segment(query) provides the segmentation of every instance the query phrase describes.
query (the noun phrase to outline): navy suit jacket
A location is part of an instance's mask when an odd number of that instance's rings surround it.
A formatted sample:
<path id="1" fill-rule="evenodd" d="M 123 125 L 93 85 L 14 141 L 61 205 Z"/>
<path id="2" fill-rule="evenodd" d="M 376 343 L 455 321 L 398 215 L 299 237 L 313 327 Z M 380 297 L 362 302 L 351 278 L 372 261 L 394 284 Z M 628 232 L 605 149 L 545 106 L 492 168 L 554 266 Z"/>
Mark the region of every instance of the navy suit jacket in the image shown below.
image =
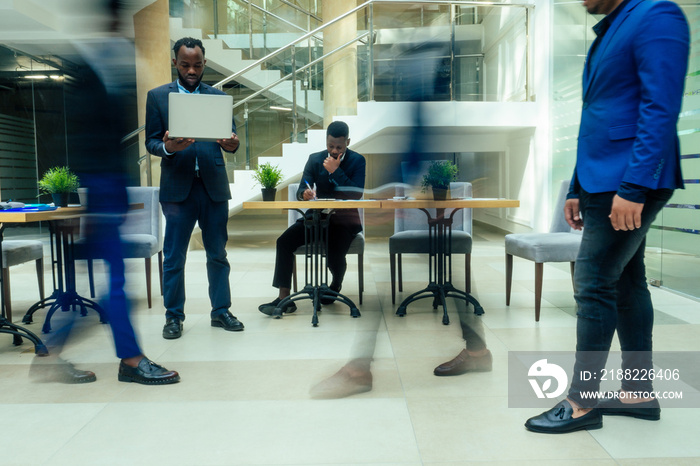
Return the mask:
<path id="1" fill-rule="evenodd" d="M 216 202 L 225 201 L 231 198 L 230 187 L 221 146 L 215 142 L 197 141 L 184 150 L 170 156 L 165 153 L 162 138 L 169 127 L 168 120 L 168 94 L 178 92 L 177 80 L 149 91 L 147 95 L 146 116 L 146 148 L 148 152 L 161 158 L 160 202 L 183 202 L 189 194 L 195 174 L 195 157 L 197 160 L 202 180 L 209 197 Z M 201 82 L 200 87 L 200 94 L 224 94 L 223 92 Z M 232 120 L 232 133 L 236 130 L 235 124 Z"/>
<path id="2" fill-rule="evenodd" d="M 630 0 L 623 8 L 601 40 L 596 40 L 591 48 L 596 47 L 592 63 L 590 50 L 583 73 L 583 106 L 579 133 L 576 165 L 570 191 L 577 194 L 579 187 L 590 193 L 616 192 L 623 181 L 652 189 L 684 187 L 680 166 L 680 151 L 677 133 L 677 121 L 681 106 L 689 51 L 689 34 L 687 22 L 679 6 L 670 1 L 644 0 Z"/>
<path id="3" fill-rule="evenodd" d="M 361 199 L 363 195 L 366 173 L 366 162 L 364 156 L 347 148 L 345 156 L 337 170 L 331 175 L 323 166 L 323 162 L 328 156 L 327 150 L 311 154 L 305 166 L 302 179 L 296 194 L 297 199 L 303 200 L 303 192 L 307 189 L 306 182 L 312 187 L 316 184 L 317 198 L 344 199 Z M 348 228 L 353 235 L 359 233 L 362 229 L 358 209 L 338 209 L 331 217 L 330 221 L 335 224 L 339 224 Z"/>

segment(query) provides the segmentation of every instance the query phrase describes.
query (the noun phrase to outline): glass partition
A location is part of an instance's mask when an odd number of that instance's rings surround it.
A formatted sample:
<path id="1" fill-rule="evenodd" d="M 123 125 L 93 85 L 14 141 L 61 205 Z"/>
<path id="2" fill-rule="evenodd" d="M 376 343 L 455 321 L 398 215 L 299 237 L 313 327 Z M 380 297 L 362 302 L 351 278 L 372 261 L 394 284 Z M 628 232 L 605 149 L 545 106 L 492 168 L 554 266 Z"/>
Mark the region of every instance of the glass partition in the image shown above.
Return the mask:
<path id="1" fill-rule="evenodd" d="M 700 38 L 695 34 L 690 34 L 692 39 L 688 74 L 686 80 L 683 106 L 678 125 L 682 157 L 681 164 L 685 181 L 685 189 L 676 191 L 672 199 L 653 224 L 647 238 L 646 262 L 647 266 L 647 277 L 652 284 L 662 286 L 695 297 L 700 297 L 700 290 L 697 285 L 700 280 Z M 551 104 L 552 126 L 552 181 L 571 178 L 576 156 L 576 142 L 580 120 L 582 72 L 586 54 L 595 36 L 591 28 L 600 19 L 587 14 L 579 3 L 572 3 L 567 0 L 555 0 L 553 5 L 552 64 L 553 74 Z M 697 30 L 700 25 L 700 6 L 695 2 L 679 1 L 690 24 L 691 31 Z"/>

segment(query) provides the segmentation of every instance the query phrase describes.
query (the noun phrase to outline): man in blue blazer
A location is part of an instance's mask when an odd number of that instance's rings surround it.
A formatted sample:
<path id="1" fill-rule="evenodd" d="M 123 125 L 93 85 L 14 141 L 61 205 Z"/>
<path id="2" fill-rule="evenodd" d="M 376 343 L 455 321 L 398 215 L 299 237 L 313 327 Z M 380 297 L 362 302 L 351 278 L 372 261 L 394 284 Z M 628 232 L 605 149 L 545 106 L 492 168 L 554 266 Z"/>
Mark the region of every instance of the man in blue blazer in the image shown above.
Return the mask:
<path id="1" fill-rule="evenodd" d="M 583 104 L 575 169 L 565 210 L 567 221 L 575 229 L 584 229 L 575 271 L 575 297 L 578 307 L 576 361 L 568 397 L 551 410 L 528 420 L 525 427 L 535 432 L 558 433 L 602 427 L 602 415 L 621 415 L 654 421 L 660 418 L 659 402 L 651 395 L 653 389 L 651 378 L 642 376 L 652 368 L 652 342 L 653 308 L 645 277 L 644 255 L 646 235 L 652 222 L 677 188 L 683 188 L 679 143 L 676 125 L 681 107 L 689 50 L 689 27 L 678 4 L 663 0 L 587 0 L 583 2 L 589 13 L 607 15 L 594 27 L 597 37 L 589 51 L 583 74 Z M 632 376 L 621 379 L 621 390 L 611 397 L 600 401 L 586 394 L 596 394 L 616 329 L 622 351 L 622 374 L 640 374 L 635 381 Z"/>
<path id="2" fill-rule="evenodd" d="M 146 120 L 146 147 L 149 153 L 161 157 L 160 201 L 166 220 L 164 241 L 163 286 L 166 321 L 162 336 L 167 339 L 180 338 L 183 329 L 185 296 L 185 280 L 184 269 L 188 245 L 195 223 L 199 223 L 207 259 L 207 270 L 211 308 L 211 325 L 230 331 L 241 331 L 245 326 L 227 310 L 232 305 L 229 280 L 230 266 L 226 256 L 228 209 L 228 201 L 231 197 L 222 150 L 232 153 L 237 150 L 239 142 L 235 134 L 235 124 L 232 120 L 232 138 L 209 142 L 183 138 L 170 139 L 168 131 L 168 97 L 169 93 L 218 94 L 224 93 L 201 82 L 205 64 L 204 48 L 200 39 L 184 38 L 175 42 L 173 64 L 178 70 L 178 80 L 149 91 L 147 97 Z"/>

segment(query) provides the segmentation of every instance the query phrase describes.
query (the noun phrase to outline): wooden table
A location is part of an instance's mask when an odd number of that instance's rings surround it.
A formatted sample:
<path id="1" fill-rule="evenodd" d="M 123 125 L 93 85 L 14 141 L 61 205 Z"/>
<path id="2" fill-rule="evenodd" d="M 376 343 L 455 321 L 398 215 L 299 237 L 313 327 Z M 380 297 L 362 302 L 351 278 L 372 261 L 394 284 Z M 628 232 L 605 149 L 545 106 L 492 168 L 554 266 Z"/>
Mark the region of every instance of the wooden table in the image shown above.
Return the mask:
<path id="1" fill-rule="evenodd" d="M 293 209 L 299 211 L 303 209 L 312 209 L 320 214 L 310 221 L 309 228 L 311 236 L 307 242 L 307 284 L 304 290 L 289 297 L 294 298 L 305 292 L 314 302 L 314 315 L 312 322 L 315 327 L 318 323 L 317 314 L 320 297 L 338 295 L 339 300 L 349 305 L 352 317 L 360 317 L 359 309 L 349 299 L 330 290 L 322 276 L 323 260 L 322 253 L 314 249 L 314 245 L 327 244 L 327 239 L 320 236 L 323 228 L 320 212 L 326 208 L 329 212 L 339 209 L 355 208 L 392 210 L 401 209 L 418 209 L 426 213 L 430 240 L 429 265 L 429 283 L 424 289 L 409 296 L 397 308 L 396 315 L 405 316 L 408 304 L 419 299 L 433 297 L 433 306 L 436 310 L 439 302 L 443 307 L 443 324 L 449 324 L 449 318 L 447 314 L 446 298 L 451 297 L 465 300 L 473 305 L 476 314 L 483 314 L 483 308 L 473 296 L 454 287 L 451 282 L 451 265 L 450 254 L 452 218 L 457 210 L 467 208 L 510 208 L 519 207 L 519 201 L 510 199 L 451 199 L 442 201 L 426 200 L 341 200 L 249 202 L 243 202 L 243 209 L 277 210 L 282 209 Z M 274 316 L 281 317 L 283 307 L 288 300 L 282 300 L 275 311 Z M 429 210 L 435 208 L 436 212 L 434 218 Z M 451 209 L 448 215 L 444 215 L 446 209 Z M 313 275 L 310 282 L 308 276 Z"/>

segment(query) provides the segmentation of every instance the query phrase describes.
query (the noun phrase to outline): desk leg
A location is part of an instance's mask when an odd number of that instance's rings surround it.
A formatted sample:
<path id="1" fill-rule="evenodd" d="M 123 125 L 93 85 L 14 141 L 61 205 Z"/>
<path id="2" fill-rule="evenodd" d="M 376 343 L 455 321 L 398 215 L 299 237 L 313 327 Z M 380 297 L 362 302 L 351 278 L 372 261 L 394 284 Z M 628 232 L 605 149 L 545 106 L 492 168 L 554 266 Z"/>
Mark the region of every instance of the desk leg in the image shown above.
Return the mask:
<path id="1" fill-rule="evenodd" d="M 485 314 L 483 308 L 473 296 L 466 292 L 456 289 L 452 284 L 452 253 L 451 249 L 452 239 L 452 232 L 451 228 L 454 214 L 458 209 L 454 209 L 448 218 L 444 216 L 444 209 L 437 209 L 434 219 L 427 209 L 421 209 L 428 216 L 429 232 L 429 283 L 424 289 L 412 294 L 403 300 L 397 309 L 396 314 L 400 317 L 406 316 L 408 304 L 424 298 L 433 298 L 432 305 L 435 310 L 441 304 L 443 308 L 442 324 L 448 325 L 450 321 L 447 311 L 447 298 L 461 299 L 473 305 L 475 315 Z"/>
<path id="2" fill-rule="evenodd" d="M 361 316 L 360 311 L 350 299 L 343 295 L 330 289 L 328 285 L 327 252 L 329 237 L 329 222 L 330 214 L 324 218 L 319 210 L 313 210 L 312 218 L 307 218 L 302 210 L 298 210 L 304 216 L 305 236 L 305 277 L 306 283 L 303 289 L 283 299 L 272 312 L 272 317 L 276 319 L 282 318 L 282 311 L 288 302 L 306 299 L 311 299 L 313 306 L 312 326 L 317 327 L 319 322 L 318 315 L 321 310 L 321 298 L 332 298 L 345 304 L 350 308 L 351 317 L 356 318 Z"/>
<path id="3" fill-rule="evenodd" d="M 45 307 L 49 307 L 42 330 L 43 333 L 49 333 L 51 329 L 50 320 L 54 313 L 60 309 L 64 312 L 74 312 L 79 309 L 82 316 L 87 316 L 87 309 L 93 309 L 98 313 L 101 323 L 108 323 L 108 318 L 103 309 L 95 302 L 79 295 L 76 290 L 74 243 L 71 220 L 67 220 L 64 226 L 60 221 L 50 222 L 52 237 L 52 243 L 55 247 L 55 254 L 56 276 L 54 281 L 55 289 L 51 296 L 33 305 L 26 313 L 23 318 L 23 323 L 33 323 L 33 313 Z M 53 256 L 54 252 L 52 248 L 52 262 L 54 262 Z"/>

